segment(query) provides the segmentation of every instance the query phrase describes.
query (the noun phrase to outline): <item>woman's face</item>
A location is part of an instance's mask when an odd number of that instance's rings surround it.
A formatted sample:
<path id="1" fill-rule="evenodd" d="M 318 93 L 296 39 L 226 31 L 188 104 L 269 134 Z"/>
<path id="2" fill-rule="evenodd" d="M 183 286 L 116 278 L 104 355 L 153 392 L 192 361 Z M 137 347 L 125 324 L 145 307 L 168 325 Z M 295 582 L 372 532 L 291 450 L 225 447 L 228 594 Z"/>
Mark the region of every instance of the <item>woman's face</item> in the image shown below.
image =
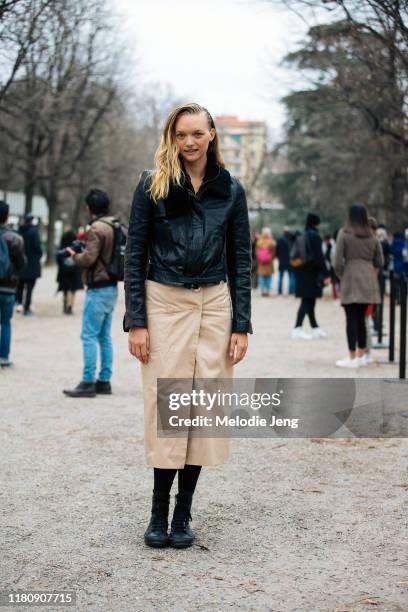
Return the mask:
<path id="1" fill-rule="evenodd" d="M 178 147 L 180 154 L 184 161 L 192 163 L 200 160 L 206 156 L 209 144 L 215 138 L 215 128 L 209 129 L 207 116 L 205 112 L 193 114 L 185 113 L 179 116 L 175 125 L 175 141 Z"/>

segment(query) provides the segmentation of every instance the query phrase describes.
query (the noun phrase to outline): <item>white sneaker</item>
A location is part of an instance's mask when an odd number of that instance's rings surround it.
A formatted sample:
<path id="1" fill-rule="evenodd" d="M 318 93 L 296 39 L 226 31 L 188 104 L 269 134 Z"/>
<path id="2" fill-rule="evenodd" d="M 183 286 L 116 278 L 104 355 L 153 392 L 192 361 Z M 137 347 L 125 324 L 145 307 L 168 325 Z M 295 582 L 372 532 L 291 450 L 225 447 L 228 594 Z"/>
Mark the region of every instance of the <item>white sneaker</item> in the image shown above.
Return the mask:
<path id="1" fill-rule="evenodd" d="M 336 362 L 336 366 L 338 367 L 351 368 L 358 368 L 360 365 L 359 358 L 357 357 L 353 359 L 352 359 L 348 357 L 346 358 L 341 360 L 337 360 Z"/>
<path id="2" fill-rule="evenodd" d="M 312 328 L 311 334 L 313 339 L 327 338 L 327 333 L 319 327 L 315 328 Z"/>
<path id="3" fill-rule="evenodd" d="M 369 355 L 367 354 L 365 354 L 357 359 L 359 359 L 359 365 L 362 366 L 366 366 L 371 364 L 374 363 L 374 359 Z"/>
<path id="4" fill-rule="evenodd" d="M 291 334 L 291 338 L 294 339 L 298 339 L 311 340 L 312 336 L 306 332 L 300 327 L 297 327 L 292 330 Z"/>
<path id="5" fill-rule="evenodd" d="M 16 312 L 18 313 L 22 313 L 23 311 L 23 306 L 24 305 L 20 304 L 16 306 Z"/>

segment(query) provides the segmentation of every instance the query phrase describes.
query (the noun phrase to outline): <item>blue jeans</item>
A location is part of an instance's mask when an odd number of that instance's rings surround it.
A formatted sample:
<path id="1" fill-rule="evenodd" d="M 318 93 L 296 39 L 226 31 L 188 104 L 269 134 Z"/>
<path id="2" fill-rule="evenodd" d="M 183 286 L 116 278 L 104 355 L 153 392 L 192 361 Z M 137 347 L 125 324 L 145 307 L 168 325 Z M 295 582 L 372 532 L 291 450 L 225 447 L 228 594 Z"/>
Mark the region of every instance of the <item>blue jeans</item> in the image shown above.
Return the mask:
<path id="1" fill-rule="evenodd" d="M 293 271 L 291 270 L 282 270 L 284 271 L 279 271 L 278 288 L 278 294 L 282 294 L 283 290 L 283 280 L 285 272 L 287 272 L 289 276 L 289 289 L 288 291 L 289 295 L 294 294 L 295 288 L 295 275 Z"/>
<path id="2" fill-rule="evenodd" d="M 271 289 L 273 277 L 272 273 L 271 275 L 260 275 L 258 276 L 259 286 L 262 293 L 267 292 L 265 293 L 269 293 Z"/>
<path id="3" fill-rule="evenodd" d="M 10 351 L 11 337 L 11 321 L 13 314 L 13 309 L 16 295 L 8 293 L 0 293 L 0 358 L 8 359 Z"/>
<path id="4" fill-rule="evenodd" d="M 117 286 L 109 286 L 107 287 L 88 289 L 86 296 L 83 314 L 81 338 L 83 345 L 83 357 L 84 361 L 83 376 L 83 381 L 90 382 L 94 382 L 97 364 L 97 348 L 99 343 L 101 365 L 99 377 L 100 381 L 109 381 L 112 375 L 113 348 L 112 346 L 111 331 L 112 315 L 117 300 L 118 290 Z"/>

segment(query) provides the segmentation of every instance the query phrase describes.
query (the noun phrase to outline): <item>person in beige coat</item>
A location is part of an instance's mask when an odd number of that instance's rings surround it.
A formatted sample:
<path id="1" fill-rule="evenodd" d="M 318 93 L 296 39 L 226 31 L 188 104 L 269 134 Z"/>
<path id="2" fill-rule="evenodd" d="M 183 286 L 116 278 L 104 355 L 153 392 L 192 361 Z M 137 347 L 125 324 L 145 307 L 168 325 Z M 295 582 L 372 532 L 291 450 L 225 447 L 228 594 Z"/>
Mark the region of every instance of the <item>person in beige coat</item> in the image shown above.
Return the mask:
<path id="1" fill-rule="evenodd" d="M 336 361 L 338 367 L 356 368 L 362 365 L 367 365 L 365 357 L 367 344 L 365 320 L 365 315 L 368 304 L 380 304 L 381 299 L 377 274 L 384 262 L 382 247 L 379 241 L 374 235 L 370 227 L 366 208 L 361 204 L 355 204 L 350 207 L 346 226 L 340 230 L 337 238 L 334 265 L 335 272 L 340 279 L 341 303 L 345 310 L 346 318 L 346 329 L 349 352 L 349 357 Z"/>
<path id="2" fill-rule="evenodd" d="M 200 379 L 212 379 L 217 387 L 219 379 L 231 379 L 234 365 L 244 358 L 247 348 L 247 334 L 252 332 L 250 317 L 251 282 L 251 246 L 247 204 L 243 186 L 226 169 L 220 153 L 218 137 L 214 122 L 208 110 L 197 104 L 187 104 L 173 110 L 167 119 L 155 160 L 155 170 L 143 172 L 133 198 L 125 257 L 125 287 L 126 307 L 124 330 L 129 332 L 129 352 L 141 362 L 144 400 L 144 435 L 146 463 L 153 468 L 154 483 L 151 518 L 144 535 L 144 542 L 150 546 L 184 548 L 193 544 L 194 534 L 190 527 L 192 499 L 202 466 L 212 466 L 229 461 L 230 439 L 224 436 L 197 436 L 193 426 L 183 435 L 171 430 L 164 436 L 159 426 L 167 418 L 162 409 L 159 377 L 180 386 L 176 379 L 183 379 L 186 391 L 196 390 Z M 178 491 L 169 535 L 168 517 L 171 486 L 178 472 Z M 193 417 L 195 406 L 188 404 L 187 417 Z"/>

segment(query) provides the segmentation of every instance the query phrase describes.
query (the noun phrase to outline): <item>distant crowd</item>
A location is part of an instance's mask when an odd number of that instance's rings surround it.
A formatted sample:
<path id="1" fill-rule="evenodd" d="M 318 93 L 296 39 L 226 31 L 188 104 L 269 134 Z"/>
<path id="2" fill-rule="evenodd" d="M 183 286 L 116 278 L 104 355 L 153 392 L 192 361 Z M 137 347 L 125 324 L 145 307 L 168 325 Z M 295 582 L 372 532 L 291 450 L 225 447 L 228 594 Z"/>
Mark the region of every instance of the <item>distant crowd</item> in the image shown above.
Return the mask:
<path id="1" fill-rule="evenodd" d="M 291 231 L 284 226 L 282 235 L 275 241 L 270 228 L 266 227 L 252 237 L 252 287 L 260 291 L 261 297 L 270 297 L 275 288 L 277 295 L 289 294 L 300 298 L 300 303 L 291 337 L 295 340 L 308 340 L 326 338 L 328 333 L 320 327 L 316 319 L 316 300 L 322 296 L 324 287 L 330 285 L 333 299 L 339 301 L 344 308 L 346 317 L 346 332 L 349 350 L 348 357 L 336 361 L 336 366 L 354 368 L 371 364 L 373 360 L 370 354 L 371 330 L 378 328 L 378 305 L 382 302 L 390 270 L 394 272 L 396 279 L 402 275 L 408 275 L 408 229 L 390 235 L 384 225 L 378 225 L 375 218 L 369 216 L 366 208 L 360 203 L 350 207 L 347 219 L 343 227 L 332 235 L 319 236 L 320 217 L 313 213 L 307 215 L 304 231 Z M 307 331 L 302 328 L 306 315 L 309 319 L 311 330 Z"/>

